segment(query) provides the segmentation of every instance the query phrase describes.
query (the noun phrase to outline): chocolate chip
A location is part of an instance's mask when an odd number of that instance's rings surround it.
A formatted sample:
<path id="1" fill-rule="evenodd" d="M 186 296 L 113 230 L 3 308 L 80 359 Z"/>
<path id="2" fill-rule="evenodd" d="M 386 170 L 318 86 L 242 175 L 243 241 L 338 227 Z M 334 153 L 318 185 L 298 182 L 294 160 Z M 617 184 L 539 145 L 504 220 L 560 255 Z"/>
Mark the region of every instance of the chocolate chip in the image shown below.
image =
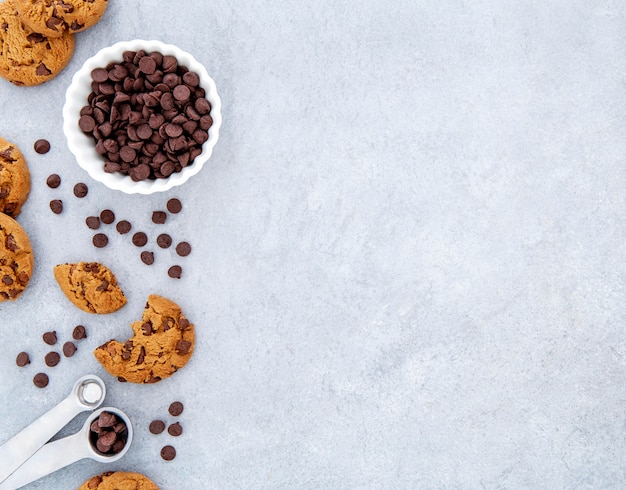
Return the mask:
<path id="1" fill-rule="evenodd" d="M 110 224 L 114 222 L 115 220 L 115 215 L 113 211 L 109 209 L 106 209 L 101 212 L 100 217 L 101 221 L 106 224 Z"/>
<path id="2" fill-rule="evenodd" d="M 63 209 L 63 204 L 61 200 L 53 200 L 51 201 L 50 202 L 50 208 L 53 213 L 58 214 L 62 213 Z"/>
<path id="3" fill-rule="evenodd" d="M 67 357 L 72 357 L 75 353 L 77 349 L 75 344 L 72 342 L 66 342 L 63 346 L 63 352 L 66 358 Z"/>
<path id="4" fill-rule="evenodd" d="M 161 456 L 164 460 L 169 461 L 173 460 L 176 456 L 176 452 L 175 448 L 169 445 L 164 447 L 163 447 L 161 451 Z"/>
<path id="5" fill-rule="evenodd" d="M 92 242 L 93 244 L 96 248 L 103 248 L 107 246 L 108 242 L 108 238 L 106 234 L 102 233 L 98 233 L 93 236 Z"/>
<path id="6" fill-rule="evenodd" d="M 177 423 L 171 424 L 168 428 L 168 433 L 172 436 L 177 437 L 183 434 L 183 429 L 180 423 L 176 422 Z"/>
<path id="7" fill-rule="evenodd" d="M 169 212 L 175 214 L 179 213 L 182 209 L 182 204 L 180 200 L 176 198 L 171 198 L 173 199 L 168 200 L 166 207 Z"/>
<path id="8" fill-rule="evenodd" d="M 144 322 L 142 325 L 142 330 L 144 335 L 146 336 L 150 336 L 152 333 L 152 324 L 149 322 Z"/>
<path id="9" fill-rule="evenodd" d="M 142 262 L 146 264 L 147 265 L 152 265 L 154 262 L 154 253 L 149 251 L 142 251 L 140 255 Z"/>
<path id="10" fill-rule="evenodd" d="M 132 238 L 132 242 L 135 246 L 139 247 L 143 247 L 147 242 L 147 235 L 143 232 L 138 232 L 134 234 Z"/>
<path id="11" fill-rule="evenodd" d="M 54 352 L 49 352 L 45 357 L 45 364 L 50 367 L 55 367 L 60 361 L 60 357 L 59 353 L 52 351 Z"/>
<path id="12" fill-rule="evenodd" d="M 88 216 L 85 221 L 88 228 L 95 230 L 100 228 L 100 218 L 96 216 Z"/>
<path id="13" fill-rule="evenodd" d="M 140 350 L 136 364 L 138 365 L 143 363 L 145 358 L 145 352 L 146 354 L 145 347 L 143 346 L 141 346 Z"/>
<path id="14" fill-rule="evenodd" d="M 125 234 L 129 232 L 132 228 L 132 226 L 130 222 L 126 220 L 122 220 L 117 223 L 116 228 L 119 234 Z"/>
<path id="15" fill-rule="evenodd" d="M 107 427 L 112 427 L 114 426 L 119 422 L 115 414 L 105 411 L 100 414 L 98 421 L 98 426 L 102 428 Z"/>
<path id="16" fill-rule="evenodd" d="M 34 144 L 34 150 L 39 154 L 45 154 L 49 152 L 51 147 L 49 142 L 45 139 L 38 139 Z"/>
<path id="17" fill-rule="evenodd" d="M 190 342 L 186 340 L 182 339 L 177 342 L 176 346 L 176 350 L 178 354 L 183 355 L 187 355 L 192 345 L 191 342 Z"/>
<path id="18" fill-rule="evenodd" d="M 79 125 L 80 129 L 84 132 L 91 132 L 95 129 L 97 124 L 95 120 L 92 116 L 88 115 L 84 115 L 80 117 L 79 121 Z"/>
<path id="19" fill-rule="evenodd" d="M 178 401 L 174 401 L 176 402 L 172 402 L 168 409 L 169 413 L 173 416 L 178 416 L 182 414 L 184 409 L 184 405 L 180 402 Z"/>
<path id="20" fill-rule="evenodd" d="M 42 337 L 44 342 L 49 345 L 55 345 L 57 341 L 57 338 L 56 331 L 51 331 L 49 332 L 45 332 Z"/>
<path id="21" fill-rule="evenodd" d="M 58 188 L 61 182 L 61 177 L 57 174 L 51 174 L 47 179 L 46 184 L 51 188 Z"/>
<path id="22" fill-rule="evenodd" d="M 107 81 L 109 76 L 107 70 L 103 68 L 97 68 L 93 70 L 92 69 L 91 76 L 92 80 L 98 83 L 103 83 Z"/>
<path id="23" fill-rule="evenodd" d="M 169 277 L 173 278 L 180 279 L 182 274 L 182 269 L 179 265 L 174 265 L 168 269 L 168 273 Z"/>
<path id="24" fill-rule="evenodd" d="M 40 388 L 44 388 L 48 385 L 49 381 L 49 380 L 48 376 L 44 373 L 38 373 L 34 376 L 33 381 L 36 387 Z"/>
<path id="25" fill-rule="evenodd" d="M 88 193 L 88 187 L 86 184 L 82 183 L 77 183 L 74 187 L 73 191 L 75 196 L 79 198 L 84 198 Z"/>
<path id="26" fill-rule="evenodd" d="M 187 242 L 180 242 L 176 247 L 176 251 L 178 255 L 184 257 L 184 256 L 188 256 L 191 252 L 191 245 Z"/>
<path id="27" fill-rule="evenodd" d="M 160 234 L 157 238 L 157 243 L 160 248 L 164 248 L 165 249 L 170 247 L 172 243 L 172 239 L 170 235 L 166 234 Z"/>
<path id="28" fill-rule="evenodd" d="M 152 221 L 156 224 L 164 224 L 166 221 L 167 216 L 165 212 L 161 211 L 154 211 L 152 214 Z"/>
<path id="29" fill-rule="evenodd" d="M 158 434 L 162 433 L 165 429 L 165 424 L 163 421 L 159 420 L 153 420 L 149 425 L 149 431 L 153 434 Z"/>
<path id="30" fill-rule="evenodd" d="M 17 366 L 19 367 L 23 367 L 29 364 L 30 364 L 30 360 L 29 355 L 25 352 L 21 352 L 17 355 L 16 362 Z"/>
<path id="31" fill-rule="evenodd" d="M 79 325 L 75 327 L 73 331 L 72 336 L 74 340 L 79 340 L 87 338 L 86 330 L 84 326 L 83 325 Z"/>

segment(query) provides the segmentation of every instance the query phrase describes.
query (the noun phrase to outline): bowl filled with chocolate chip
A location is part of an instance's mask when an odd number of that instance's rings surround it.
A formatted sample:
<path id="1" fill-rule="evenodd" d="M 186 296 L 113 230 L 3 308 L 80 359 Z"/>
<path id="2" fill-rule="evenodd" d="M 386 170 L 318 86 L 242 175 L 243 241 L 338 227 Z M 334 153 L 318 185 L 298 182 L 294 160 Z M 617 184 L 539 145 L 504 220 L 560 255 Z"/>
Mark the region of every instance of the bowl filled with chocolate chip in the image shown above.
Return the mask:
<path id="1" fill-rule="evenodd" d="M 75 74 L 67 91 L 63 114 L 63 127 L 70 151 L 74 154 L 79 165 L 93 178 L 110 188 L 129 193 L 148 194 L 167 190 L 182 184 L 199 172 L 212 153 L 219 136 L 221 121 L 221 102 L 214 82 L 205 69 L 192 55 L 173 45 L 156 41 L 134 40 L 118 43 L 103 49 L 86 61 L 80 70 Z"/>

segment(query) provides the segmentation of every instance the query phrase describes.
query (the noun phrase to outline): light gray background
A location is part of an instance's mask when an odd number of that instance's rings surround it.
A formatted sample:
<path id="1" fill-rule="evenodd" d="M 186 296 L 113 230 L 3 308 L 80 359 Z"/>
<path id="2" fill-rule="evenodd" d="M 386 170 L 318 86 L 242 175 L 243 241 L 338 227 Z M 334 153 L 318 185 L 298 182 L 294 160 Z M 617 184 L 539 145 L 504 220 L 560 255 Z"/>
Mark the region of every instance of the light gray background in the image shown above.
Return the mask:
<path id="1" fill-rule="evenodd" d="M 102 23 L 77 37 L 76 53 L 66 70 L 53 81 L 32 89 L 0 83 L 0 134 L 22 147 L 32 171 L 33 191 L 19 220 L 32 238 L 37 263 L 31 285 L 17 302 L 0 304 L 0 440 L 4 440 L 66 395 L 77 376 L 92 372 L 102 375 L 110 387 L 107 403 L 125 409 L 135 423 L 136 441 L 125 459 L 108 467 L 86 460 L 28 487 L 34 489 L 72 489 L 95 473 L 113 469 L 142 471 L 165 489 L 280 488 L 625 488 L 626 312 L 624 305 L 626 213 L 626 5 L 622 0 L 330 1 L 111 1 Z M 212 159 L 195 179 L 165 195 L 127 196 L 94 183 L 74 162 L 61 131 L 63 96 L 73 73 L 100 48 L 136 37 L 171 42 L 195 55 L 213 77 L 222 98 L 224 125 Z M 116 383 L 94 360 L 90 350 L 110 338 L 127 339 L 149 293 L 156 292 L 176 300 L 196 325 L 198 342 L 192 362 L 172 378 L 150 387 Z M 97 317 L 79 312 L 60 294 L 51 272 L 55 263 L 99 259 L 113 268 L 127 293 L 129 305 L 113 315 Z M 154 237 L 162 229 L 193 244 L 193 254 L 182 261 L 185 276 L 177 283 L 164 273 L 176 255 L 159 249 L 154 267 L 143 266 L 128 239 L 110 232 L 111 245 L 96 251 L 83 218 L 108 206 Z M 89 334 L 74 358 L 61 360 L 46 390 L 36 390 L 31 381 L 47 351 L 40 334 L 54 328 L 63 342 L 77 323 L 85 323 Z M 183 437 L 149 435 L 148 421 L 165 416 L 168 404 L 177 398 L 185 402 Z M 185 210 L 159 229 L 149 215 L 175 195 L 183 199 Z M 31 144 L 42 136 L 54 145 L 48 156 L 35 155 Z M 70 194 L 78 180 L 90 184 L 89 196 L 81 202 Z M 65 199 L 66 213 L 52 216 L 47 203 L 56 196 Z M 25 370 L 14 366 L 15 355 L 25 348 L 34 360 Z M 169 442 L 179 450 L 170 464 L 159 459 L 160 448 Z M 44 185 L 51 171 L 65 179 L 55 192 Z M 66 433 L 83 424 L 80 416 Z"/>

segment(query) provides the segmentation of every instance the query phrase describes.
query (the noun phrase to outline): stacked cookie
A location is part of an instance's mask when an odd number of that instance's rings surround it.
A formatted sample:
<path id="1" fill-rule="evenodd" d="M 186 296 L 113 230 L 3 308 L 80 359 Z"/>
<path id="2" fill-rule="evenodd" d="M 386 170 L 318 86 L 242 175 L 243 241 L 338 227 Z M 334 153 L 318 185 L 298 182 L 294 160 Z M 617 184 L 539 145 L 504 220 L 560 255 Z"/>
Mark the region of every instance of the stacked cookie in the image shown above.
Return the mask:
<path id="1" fill-rule="evenodd" d="M 0 137 L 0 302 L 17 299 L 25 289 L 31 277 L 34 264 L 34 260 L 31 243 L 25 231 L 14 219 L 19 213 L 30 192 L 30 175 L 25 158 L 17 147 Z"/>
<path id="2" fill-rule="evenodd" d="M 85 30 L 98 22 L 106 10 L 108 0 L 4 0 L 0 5 L 0 76 L 17 85 L 24 86 L 34 86 L 45 82 L 55 77 L 68 63 L 73 55 L 75 43 L 74 33 Z"/>

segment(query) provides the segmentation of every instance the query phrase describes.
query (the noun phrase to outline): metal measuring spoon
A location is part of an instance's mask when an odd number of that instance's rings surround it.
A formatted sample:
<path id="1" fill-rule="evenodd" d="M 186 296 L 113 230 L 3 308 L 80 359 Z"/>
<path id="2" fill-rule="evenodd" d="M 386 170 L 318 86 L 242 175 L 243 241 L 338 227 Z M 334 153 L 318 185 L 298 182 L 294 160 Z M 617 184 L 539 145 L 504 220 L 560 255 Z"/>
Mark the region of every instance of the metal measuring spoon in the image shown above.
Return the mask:
<path id="1" fill-rule="evenodd" d="M 79 379 L 75 384 L 70 394 L 61 402 L 28 426 L 0 447 L 0 460 L 2 464 L 0 470 L 0 482 L 4 482 L 13 472 L 23 464 L 79 413 L 97 408 L 104 400 L 106 393 L 105 383 L 97 375 L 87 375 Z"/>
<path id="2" fill-rule="evenodd" d="M 82 459 L 90 458 L 102 463 L 110 463 L 118 460 L 125 455 L 131 444 L 133 436 L 133 430 L 130 420 L 125 413 L 115 407 L 106 407 L 98 410 L 89 416 L 81 429 L 73 435 L 46 444 L 29 459 L 25 464 L 20 467 L 6 480 L 0 484 L 0 490 L 14 490 L 40 478 Z M 125 445 L 119 453 L 106 455 L 99 452 L 90 437 L 92 423 L 99 418 L 100 414 L 105 411 L 113 414 L 126 425 L 127 433 Z"/>

